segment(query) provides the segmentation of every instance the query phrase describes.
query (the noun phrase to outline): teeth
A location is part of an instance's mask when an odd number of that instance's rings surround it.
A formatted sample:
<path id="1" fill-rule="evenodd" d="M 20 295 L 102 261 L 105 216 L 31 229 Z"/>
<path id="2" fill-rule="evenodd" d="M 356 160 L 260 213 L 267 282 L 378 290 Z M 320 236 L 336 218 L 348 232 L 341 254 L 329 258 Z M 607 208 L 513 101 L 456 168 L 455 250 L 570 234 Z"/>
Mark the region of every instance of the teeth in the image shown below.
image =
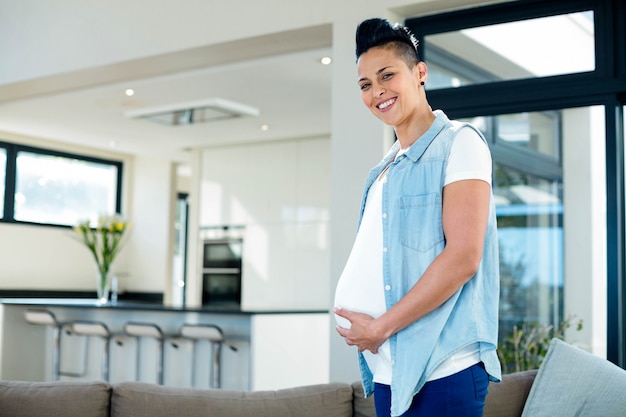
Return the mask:
<path id="1" fill-rule="evenodd" d="M 389 106 L 394 103 L 395 99 L 390 99 L 378 105 L 379 110 L 380 109 L 384 109 L 388 107 Z"/>

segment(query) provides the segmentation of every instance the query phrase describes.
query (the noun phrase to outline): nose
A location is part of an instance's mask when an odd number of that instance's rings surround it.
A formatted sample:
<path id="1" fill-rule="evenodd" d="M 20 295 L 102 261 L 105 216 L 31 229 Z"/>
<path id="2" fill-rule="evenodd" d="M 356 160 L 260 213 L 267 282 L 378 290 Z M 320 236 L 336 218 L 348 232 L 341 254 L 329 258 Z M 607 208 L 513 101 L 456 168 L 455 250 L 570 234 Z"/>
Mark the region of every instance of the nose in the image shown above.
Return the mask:
<path id="1" fill-rule="evenodd" d="M 377 96 L 382 96 L 385 92 L 384 88 L 380 87 L 379 86 L 375 94 L 379 95 Z"/>

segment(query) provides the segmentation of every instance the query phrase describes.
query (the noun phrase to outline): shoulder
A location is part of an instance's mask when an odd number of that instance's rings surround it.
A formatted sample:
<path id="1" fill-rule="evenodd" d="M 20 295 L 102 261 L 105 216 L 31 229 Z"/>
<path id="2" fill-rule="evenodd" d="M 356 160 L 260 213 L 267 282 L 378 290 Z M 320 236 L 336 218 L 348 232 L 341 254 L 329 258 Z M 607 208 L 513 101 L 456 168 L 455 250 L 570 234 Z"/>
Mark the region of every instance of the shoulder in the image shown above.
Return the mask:
<path id="1" fill-rule="evenodd" d="M 481 179 L 491 184 L 492 166 L 492 160 L 490 151 L 486 141 L 477 129 L 468 124 L 463 124 L 456 133 L 449 154 L 444 185 L 460 180 L 469 179 Z"/>
<path id="2" fill-rule="evenodd" d="M 486 143 L 486 140 L 483 134 L 477 127 L 470 123 L 457 121 L 451 121 L 451 127 L 454 132 L 454 137 L 472 138 L 479 139 Z"/>
<path id="3" fill-rule="evenodd" d="M 453 151 L 460 152 L 483 153 L 490 154 L 489 148 L 483 134 L 477 128 L 472 125 L 467 123 L 463 123 L 455 127 L 455 132 L 452 145 Z"/>

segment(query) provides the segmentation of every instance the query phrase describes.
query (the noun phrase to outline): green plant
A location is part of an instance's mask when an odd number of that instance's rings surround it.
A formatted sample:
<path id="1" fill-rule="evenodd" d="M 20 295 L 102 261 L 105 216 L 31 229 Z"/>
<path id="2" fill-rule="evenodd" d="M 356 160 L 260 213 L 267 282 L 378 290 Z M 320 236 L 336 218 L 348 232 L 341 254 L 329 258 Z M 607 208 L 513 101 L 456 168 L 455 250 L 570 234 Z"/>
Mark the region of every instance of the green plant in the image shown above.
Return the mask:
<path id="1" fill-rule="evenodd" d="M 576 331 L 582 330 L 582 320 L 574 321 L 574 317 L 569 317 L 557 328 L 551 325 L 546 325 L 535 322 L 523 322 L 513 327 L 513 332 L 498 344 L 498 355 L 502 368 L 503 373 L 510 373 L 533 369 L 538 369 L 546 354 L 552 339 L 556 338 L 564 340 L 565 332 L 574 323 Z"/>
<path id="2" fill-rule="evenodd" d="M 75 232 L 90 251 L 92 254 L 100 274 L 104 275 L 108 274 L 110 267 L 114 260 L 120 249 L 120 243 L 128 225 L 119 215 L 111 216 L 100 216 L 96 227 L 92 229 L 89 220 L 79 222 L 74 228 Z"/>

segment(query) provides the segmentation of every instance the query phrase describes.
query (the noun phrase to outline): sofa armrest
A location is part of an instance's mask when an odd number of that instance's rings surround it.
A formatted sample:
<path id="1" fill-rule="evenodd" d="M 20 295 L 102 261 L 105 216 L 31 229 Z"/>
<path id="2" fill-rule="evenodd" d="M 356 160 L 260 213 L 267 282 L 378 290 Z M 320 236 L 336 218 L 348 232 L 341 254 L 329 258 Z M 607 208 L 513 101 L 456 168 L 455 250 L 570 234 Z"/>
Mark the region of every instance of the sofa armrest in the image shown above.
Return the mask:
<path id="1" fill-rule="evenodd" d="M 362 384 L 360 381 L 355 381 L 357 382 L 352 383 L 353 393 L 353 417 L 376 417 L 373 394 L 366 398 L 364 392 Z"/>
<path id="2" fill-rule="evenodd" d="M 490 383 L 486 400 L 484 411 L 484 417 L 520 417 L 530 390 L 536 376 L 537 370 L 526 371 L 503 375 L 501 383 Z"/>

